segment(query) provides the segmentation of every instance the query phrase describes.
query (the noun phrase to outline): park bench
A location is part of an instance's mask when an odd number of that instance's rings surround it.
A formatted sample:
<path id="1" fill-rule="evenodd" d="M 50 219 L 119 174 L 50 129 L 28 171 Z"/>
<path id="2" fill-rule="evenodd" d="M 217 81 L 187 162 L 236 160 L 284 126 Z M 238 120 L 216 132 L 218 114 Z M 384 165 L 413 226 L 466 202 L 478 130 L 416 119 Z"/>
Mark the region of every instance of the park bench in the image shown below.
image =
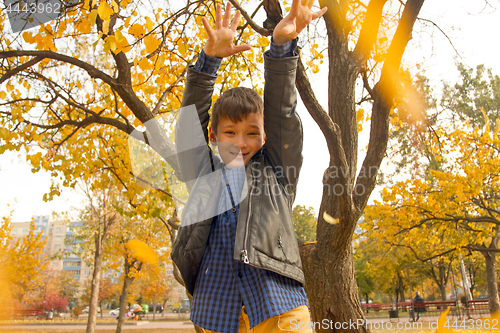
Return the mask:
<path id="1" fill-rule="evenodd" d="M 390 303 L 370 303 L 366 304 L 361 304 L 363 309 L 365 313 L 372 311 L 376 312 L 389 310 L 392 309 L 392 304 Z"/>
<path id="2" fill-rule="evenodd" d="M 470 317 L 474 316 L 487 315 L 490 313 L 489 310 L 489 301 L 487 300 L 472 300 L 470 301 L 466 301 L 466 307 L 465 312 L 469 311 L 469 313 Z"/>
<path id="3" fill-rule="evenodd" d="M 42 314 L 42 310 L 36 310 L 30 309 L 24 310 L 14 310 L 13 317 L 16 319 L 35 318 L 37 318 L 41 316 Z"/>

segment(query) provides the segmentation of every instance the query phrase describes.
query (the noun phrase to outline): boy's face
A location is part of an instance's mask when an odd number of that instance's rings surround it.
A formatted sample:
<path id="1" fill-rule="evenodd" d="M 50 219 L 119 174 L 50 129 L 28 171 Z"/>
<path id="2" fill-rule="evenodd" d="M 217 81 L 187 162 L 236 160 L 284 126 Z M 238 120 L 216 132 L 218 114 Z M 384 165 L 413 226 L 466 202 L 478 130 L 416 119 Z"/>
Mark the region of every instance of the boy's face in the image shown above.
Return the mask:
<path id="1" fill-rule="evenodd" d="M 265 141 L 264 124 L 263 116 L 256 113 L 251 113 L 241 121 L 235 123 L 230 118 L 220 118 L 217 128 L 217 134 L 213 133 L 210 127 L 210 142 L 217 144 L 219 152 L 224 162 L 229 168 L 233 168 L 247 166 L 252 157 L 263 145 Z"/>

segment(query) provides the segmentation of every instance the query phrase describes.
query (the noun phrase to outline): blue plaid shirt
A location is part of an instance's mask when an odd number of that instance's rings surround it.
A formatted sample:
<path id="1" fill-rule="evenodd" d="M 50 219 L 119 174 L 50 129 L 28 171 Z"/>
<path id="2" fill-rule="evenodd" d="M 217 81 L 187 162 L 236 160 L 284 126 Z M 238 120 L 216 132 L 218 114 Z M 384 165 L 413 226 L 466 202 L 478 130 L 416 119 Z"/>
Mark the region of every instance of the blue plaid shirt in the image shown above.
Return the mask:
<path id="1" fill-rule="evenodd" d="M 302 305 L 308 305 L 307 298 L 302 284 L 295 280 L 267 270 L 256 268 L 233 259 L 234 246 L 239 210 L 239 204 L 235 205 L 240 199 L 245 177 L 245 168 L 238 168 L 230 169 L 225 167 L 222 180 L 224 184 L 219 202 L 220 212 L 224 206 L 234 208 L 214 218 L 211 228 L 209 239 L 201 265 L 194 292 L 191 319 L 195 324 L 205 329 L 217 332 L 238 332 L 240 320 L 241 308 L 244 304 L 252 328 L 268 318 L 284 313 Z M 202 52 L 194 69 L 215 75 L 220 64 L 220 59 L 209 57 Z M 296 42 L 281 46 L 271 45 L 270 56 L 291 56 Z"/>

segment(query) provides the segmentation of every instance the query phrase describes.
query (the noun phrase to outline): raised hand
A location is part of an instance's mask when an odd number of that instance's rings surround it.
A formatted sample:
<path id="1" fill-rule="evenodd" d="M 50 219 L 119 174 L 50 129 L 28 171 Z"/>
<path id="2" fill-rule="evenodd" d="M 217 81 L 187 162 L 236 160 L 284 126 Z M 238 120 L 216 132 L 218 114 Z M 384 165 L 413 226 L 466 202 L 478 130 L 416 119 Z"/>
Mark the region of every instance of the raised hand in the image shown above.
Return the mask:
<path id="1" fill-rule="evenodd" d="M 230 56 L 243 51 L 250 50 L 251 46 L 248 44 L 234 46 L 233 41 L 236 29 L 241 16 L 240 11 L 236 11 L 235 15 L 230 25 L 229 23 L 231 14 L 231 6 L 230 2 L 227 2 L 223 20 L 222 15 L 221 5 L 217 3 L 216 10 L 215 30 L 211 28 L 206 18 L 202 17 L 202 22 L 208 35 L 208 40 L 203 50 L 204 50 L 205 54 L 212 57 L 219 57 L 221 58 Z"/>
<path id="2" fill-rule="evenodd" d="M 322 16 L 327 10 L 327 6 L 316 12 L 311 12 L 311 10 L 314 0 L 293 0 L 292 6 L 290 11 L 286 17 L 278 23 L 273 32 L 273 42 L 276 44 L 283 44 L 296 38 L 303 29 L 312 21 Z"/>

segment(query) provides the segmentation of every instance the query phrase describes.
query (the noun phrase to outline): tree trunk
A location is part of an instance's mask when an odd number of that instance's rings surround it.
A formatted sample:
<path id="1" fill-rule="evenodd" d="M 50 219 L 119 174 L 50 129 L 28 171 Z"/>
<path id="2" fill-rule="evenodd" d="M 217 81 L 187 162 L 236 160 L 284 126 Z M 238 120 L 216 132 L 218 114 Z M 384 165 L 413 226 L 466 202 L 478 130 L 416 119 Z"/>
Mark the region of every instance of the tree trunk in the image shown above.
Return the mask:
<path id="1" fill-rule="evenodd" d="M 403 277 L 402 276 L 398 270 L 397 274 L 398 280 L 398 285 L 399 299 L 401 299 L 401 302 L 405 302 L 404 287 Z"/>
<path id="2" fill-rule="evenodd" d="M 156 297 L 154 297 L 153 300 L 153 321 L 155 321 L 156 307 Z"/>
<path id="3" fill-rule="evenodd" d="M 315 332 L 370 332 L 362 323 L 364 316 L 359 302 L 358 291 L 354 273 L 354 267 L 351 246 L 347 250 L 335 252 L 323 252 L 319 253 L 317 244 L 307 244 L 302 247 L 301 253 L 306 281 L 305 287 L 309 300 L 315 300 L 310 302 L 311 309 L 313 317 L 311 322 L 316 323 Z M 360 325 L 356 325 L 359 321 Z"/>
<path id="4" fill-rule="evenodd" d="M 320 0 L 320 6 L 328 6 L 329 10 L 324 16 L 327 30 L 329 71 L 328 80 L 328 110 L 324 109 L 317 100 L 307 77 L 304 65 L 299 61 L 296 84 L 302 101 L 324 135 L 331 159 L 323 178 L 323 195 L 317 223 L 317 243 L 301 246 L 301 255 L 305 277 L 305 287 L 309 299 L 314 323 L 318 321 L 319 327 L 315 327 L 316 332 L 370 332 L 365 326 L 356 324 L 365 321 L 359 300 L 352 255 L 352 237 L 358 220 L 362 213 L 375 186 L 378 171 L 387 148 L 390 110 L 394 103 L 394 92 L 397 85 L 401 57 L 411 36 L 413 26 L 424 0 L 408 0 L 386 56 L 379 81 L 369 92 L 374 101 L 371 116 L 371 128 L 368 148 L 360 173 L 356 178 L 357 169 L 358 137 L 356 114 L 356 80 L 366 68 L 366 64 L 376 42 L 385 0 L 370 0 L 356 47 L 352 52 L 349 48 L 349 30 L 351 26 L 346 17 L 348 11 L 346 2 Z"/>
<path id="5" fill-rule="evenodd" d="M 487 289 L 489 297 L 489 309 L 491 314 L 500 311 L 499 296 L 497 280 L 496 261 L 496 252 L 481 252 L 485 258 L 486 265 L 486 269 Z"/>
<path id="6" fill-rule="evenodd" d="M 444 284 L 440 284 L 439 287 L 441 295 L 441 300 L 443 301 L 447 301 L 446 292 L 446 285 Z"/>
<path id="7" fill-rule="evenodd" d="M 442 264 L 438 264 L 438 274 L 436 277 L 434 266 L 433 267 L 432 266 L 430 271 L 427 271 L 426 275 L 432 279 L 433 279 L 436 284 L 438 285 L 440 292 L 442 301 L 446 301 L 447 300 L 446 295 L 446 288 L 451 270 L 451 266 L 446 266 Z"/>
<path id="8" fill-rule="evenodd" d="M 129 277 L 128 274 L 128 269 L 126 269 L 126 271 L 123 285 L 122 292 L 120 298 L 120 302 L 119 306 L 120 308 L 118 322 L 116 330 L 116 333 L 122 333 L 122 327 L 124 322 L 126 318 L 127 296 L 128 296 L 129 288 L 134 279 L 133 277 Z M 127 259 L 124 260 L 127 261 Z"/>
<path id="9" fill-rule="evenodd" d="M 102 249 L 100 245 L 100 234 L 96 234 L 96 247 L 94 261 L 94 268 L 92 281 L 91 294 L 89 308 L 88 320 L 87 324 L 86 333 L 94 333 L 95 329 L 97 313 L 97 309 L 99 290 L 99 286 L 101 277 L 102 259 Z"/>

